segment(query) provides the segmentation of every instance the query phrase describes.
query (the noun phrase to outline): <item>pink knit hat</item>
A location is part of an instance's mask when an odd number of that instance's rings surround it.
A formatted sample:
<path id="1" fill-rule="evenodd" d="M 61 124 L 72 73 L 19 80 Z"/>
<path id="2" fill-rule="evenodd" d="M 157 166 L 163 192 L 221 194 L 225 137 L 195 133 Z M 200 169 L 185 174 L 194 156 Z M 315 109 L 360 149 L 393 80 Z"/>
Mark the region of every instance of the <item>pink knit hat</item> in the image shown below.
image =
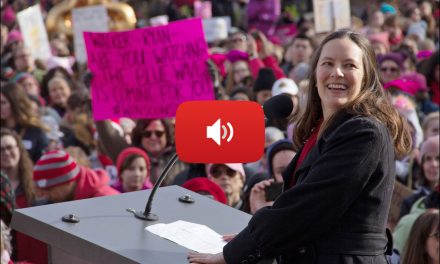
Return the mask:
<path id="1" fill-rule="evenodd" d="M 388 33 L 386 32 L 379 32 L 381 33 L 377 33 L 369 35 L 368 38 L 371 43 L 379 43 L 383 44 L 386 48 L 388 51 L 390 46 L 388 38 L 389 38 Z"/>
<path id="2" fill-rule="evenodd" d="M 23 37 L 20 31 L 16 30 L 13 30 L 9 32 L 7 38 L 7 43 L 5 44 L 9 44 L 15 42 L 21 42 L 23 41 Z"/>
<path id="3" fill-rule="evenodd" d="M 384 83 L 384 88 L 387 89 L 391 87 L 394 87 L 413 96 L 418 92 L 421 91 L 426 91 L 427 84 L 426 83 L 426 79 L 422 74 L 416 73 L 409 73 L 401 76 L 401 78 L 391 81 L 385 84 Z"/>
<path id="4" fill-rule="evenodd" d="M 14 11 L 11 5 L 7 5 L 9 6 L 6 6 L 3 12 L 1 19 L 3 23 L 8 24 L 13 22 L 16 21 L 16 16 Z"/>
<path id="5" fill-rule="evenodd" d="M 421 164 L 424 156 L 429 153 L 439 155 L 439 151 L 440 137 L 439 135 L 434 136 L 430 137 L 423 142 L 420 150 L 419 161 L 420 165 Z"/>
<path id="6" fill-rule="evenodd" d="M 41 157 L 37 162 L 34 168 L 33 175 L 33 179 L 35 183 L 38 188 L 45 189 L 62 184 L 76 180 L 80 173 L 80 168 L 70 155 L 66 152 L 62 150 L 56 150 L 54 151 L 48 152 Z"/>

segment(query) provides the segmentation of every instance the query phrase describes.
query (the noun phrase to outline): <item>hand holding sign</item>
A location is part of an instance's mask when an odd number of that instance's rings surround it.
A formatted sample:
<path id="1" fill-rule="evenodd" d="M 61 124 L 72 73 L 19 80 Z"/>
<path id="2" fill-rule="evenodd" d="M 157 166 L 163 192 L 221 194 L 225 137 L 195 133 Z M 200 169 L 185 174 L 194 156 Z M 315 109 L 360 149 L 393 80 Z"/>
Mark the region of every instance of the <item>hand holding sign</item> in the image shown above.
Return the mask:
<path id="1" fill-rule="evenodd" d="M 161 118 L 175 116 L 176 110 L 180 103 L 190 100 L 209 100 L 214 98 L 212 83 L 205 63 L 208 57 L 207 48 L 200 19 L 189 19 L 175 22 L 167 25 L 122 32 L 96 33 L 84 33 L 89 67 L 94 77 L 92 81 L 93 111 L 96 120 L 118 117 L 145 118 Z"/>

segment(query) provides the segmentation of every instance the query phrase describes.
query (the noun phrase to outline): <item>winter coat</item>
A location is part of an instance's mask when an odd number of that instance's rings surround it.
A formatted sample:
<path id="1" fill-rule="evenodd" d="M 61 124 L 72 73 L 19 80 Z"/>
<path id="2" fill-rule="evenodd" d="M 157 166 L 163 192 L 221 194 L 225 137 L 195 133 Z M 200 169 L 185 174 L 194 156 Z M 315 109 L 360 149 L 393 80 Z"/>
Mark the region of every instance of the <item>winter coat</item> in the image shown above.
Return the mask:
<path id="1" fill-rule="evenodd" d="M 281 263 L 311 263 L 340 264 L 349 263 L 356 264 L 371 263 L 386 264 L 385 250 L 393 247 L 387 244 L 386 225 L 394 183 L 395 168 L 394 161 L 394 150 L 391 136 L 384 125 L 373 118 L 347 115 L 339 115 L 318 140 L 299 167 L 295 170 L 296 164 L 301 152 L 296 155 L 284 173 L 285 191 L 277 198 L 272 207 L 265 207 L 256 212 L 245 229 L 224 247 L 223 253 L 227 263 L 254 263 L 264 258 L 278 258 Z M 296 185 L 287 190 L 292 177 L 296 177 Z"/>
<path id="2" fill-rule="evenodd" d="M 39 159 L 43 153 L 43 152 L 48 145 L 49 141 L 46 135 L 42 129 L 38 127 L 30 125 L 24 128 L 20 126 L 16 126 L 15 130 L 21 137 L 24 148 L 28 151 L 30 158 L 35 164 Z"/>
<path id="3" fill-rule="evenodd" d="M 76 182 L 76 187 L 74 193 L 74 199 L 72 200 L 77 200 L 90 198 L 111 195 L 119 194 L 119 192 L 108 185 L 109 181 L 109 178 L 107 174 L 104 170 L 94 170 L 84 167 L 80 167 L 80 174 Z"/>
<path id="4" fill-rule="evenodd" d="M 403 256 L 403 250 L 405 245 L 407 241 L 412 227 L 417 218 L 426 211 L 426 207 L 424 201 L 426 197 L 425 196 L 420 198 L 413 204 L 411 208 L 410 213 L 402 217 L 399 221 L 394 230 L 393 235 L 394 248 Z"/>

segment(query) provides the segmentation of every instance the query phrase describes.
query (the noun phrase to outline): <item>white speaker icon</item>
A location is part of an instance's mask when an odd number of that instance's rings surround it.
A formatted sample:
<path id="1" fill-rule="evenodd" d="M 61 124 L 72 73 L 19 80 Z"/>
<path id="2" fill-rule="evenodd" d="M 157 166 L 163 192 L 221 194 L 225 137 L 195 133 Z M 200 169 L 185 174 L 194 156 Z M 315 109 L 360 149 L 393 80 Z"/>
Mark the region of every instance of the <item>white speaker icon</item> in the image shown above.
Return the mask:
<path id="1" fill-rule="evenodd" d="M 225 125 L 221 125 L 221 122 L 220 117 L 213 125 L 209 126 L 207 126 L 207 138 L 209 139 L 213 139 L 220 147 L 221 143 L 221 139 L 225 139 L 228 133 L 228 129 Z M 227 121 L 227 125 L 229 129 L 229 137 L 226 139 L 228 143 L 232 140 L 234 132 L 232 125 L 228 122 Z M 223 134 L 220 140 L 220 134 L 221 132 L 220 125 L 223 131 Z"/>

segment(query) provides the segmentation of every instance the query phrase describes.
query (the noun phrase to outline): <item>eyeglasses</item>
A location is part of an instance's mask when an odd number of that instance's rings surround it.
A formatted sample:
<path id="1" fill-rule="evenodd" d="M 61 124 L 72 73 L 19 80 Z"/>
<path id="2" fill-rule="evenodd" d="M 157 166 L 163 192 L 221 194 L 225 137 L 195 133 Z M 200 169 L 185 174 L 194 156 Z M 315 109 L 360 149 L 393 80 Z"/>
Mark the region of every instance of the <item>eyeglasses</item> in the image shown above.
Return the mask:
<path id="1" fill-rule="evenodd" d="M 224 174 L 228 175 L 227 176 L 232 178 L 233 177 L 237 175 L 237 171 L 235 171 L 229 168 L 224 169 L 222 168 L 217 168 L 211 171 L 211 175 L 215 178 L 218 178 Z"/>
<path id="2" fill-rule="evenodd" d="M 5 153 L 7 151 L 11 152 L 18 146 L 16 145 L 9 145 L 5 146 L 3 146 L 0 148 L 0 152 L 2 153 Z"/>
<path id="3" fill-rule="evenodd" d="M 383 72 L 388 72 L 395 73 L 399 71 L 399 70 L 398 68 L 390 67 L 382 67 L 381 70 Z"/>
<path id="4" fill-rule="evenodd" d="M 145 131 L 142 133 L 142 137 L 146 137 L 149 138 L 154 134 L 157 138 L 161 138 L 165 133 L 164 131 L 159 131 L 155 130 L 157 131 Z"/>

